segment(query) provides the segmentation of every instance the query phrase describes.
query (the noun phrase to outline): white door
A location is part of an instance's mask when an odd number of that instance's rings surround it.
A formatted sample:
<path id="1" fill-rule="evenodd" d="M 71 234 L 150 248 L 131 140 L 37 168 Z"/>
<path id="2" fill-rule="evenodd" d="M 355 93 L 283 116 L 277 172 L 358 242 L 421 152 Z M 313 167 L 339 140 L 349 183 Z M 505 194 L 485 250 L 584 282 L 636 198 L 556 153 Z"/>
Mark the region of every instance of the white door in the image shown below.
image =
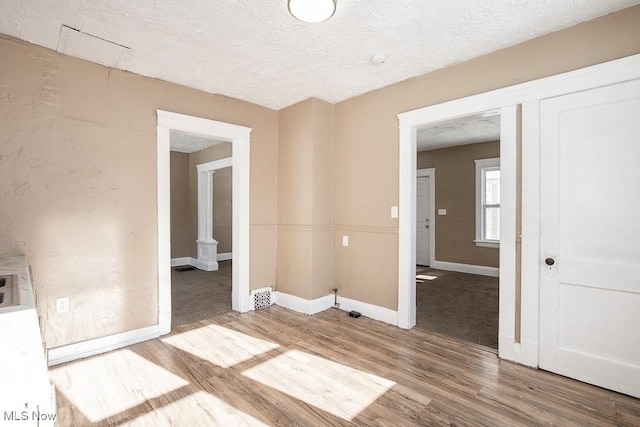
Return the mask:
<path id="1" fill-rule="evenodd" d="M 417 178 L 417 191 L 416 204 L 417 208 L 416 223 L 416 264 L 421 265 L 428 266 L 430 254 L 430 209 L 429 205 L 430 193 L 430 178 L 426 176 Z"/>
<path id="2" fill-rule="evenodd" d="M 640 398 L 640 79 L 541 101 L 540 107 L 541 169 L 541 240 L 540 320 L 540 368 Z"/>

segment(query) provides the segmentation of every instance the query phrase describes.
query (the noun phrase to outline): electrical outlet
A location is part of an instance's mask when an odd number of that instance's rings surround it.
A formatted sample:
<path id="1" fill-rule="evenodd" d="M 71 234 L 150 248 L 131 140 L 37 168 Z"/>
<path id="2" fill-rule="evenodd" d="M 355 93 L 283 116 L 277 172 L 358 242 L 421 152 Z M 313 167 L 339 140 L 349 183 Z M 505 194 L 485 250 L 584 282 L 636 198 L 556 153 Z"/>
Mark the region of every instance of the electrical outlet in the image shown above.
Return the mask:
<path id="1" fill-rule="evenodd" d="M 69 311 L 69 297 L 62 297 L 56 299 L 56 314 L 65 313 Z"/>
<path id="2" fill-rule="evenodd" d="M 391 209 L 391 218 L 398 218 L 399 213 L 398 210 L 398 206 L 392 206 Z"/>
<path id="3" fill-rule="evenodd" d="M 346 236 L 346 235 L 342 237 L 342 244 L 344 247 L 348 247 L 349 245 L 349 236 Z"/>

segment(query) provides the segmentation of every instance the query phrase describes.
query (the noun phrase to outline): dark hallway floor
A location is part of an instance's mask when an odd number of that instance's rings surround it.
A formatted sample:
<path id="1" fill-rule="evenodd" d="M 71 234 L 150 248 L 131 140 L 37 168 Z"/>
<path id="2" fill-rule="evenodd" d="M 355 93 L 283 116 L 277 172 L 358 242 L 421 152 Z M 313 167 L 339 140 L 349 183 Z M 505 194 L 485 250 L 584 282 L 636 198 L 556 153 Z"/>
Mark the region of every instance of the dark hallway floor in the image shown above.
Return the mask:
<path id="1" fill-rule="evenodd" d="M 171 273 L 172 315 L 172 328 L 210 318 L 231 311 L 232 273 L 232 261 L 219 261 L 219 271 L 208 272 L 196 269 L 184 271 L 178 271 L 174 268 Z"/>
<path id="2" fill-rule="evenodd" d="M 466 341 L 497 349 L 498 335 L 498 278 L 471 274 L 432 269 L 428 267 L 417 266 L 416 274 L 433 277 L 433 279 L 418 279 L 416 285 L 417 313 L 417 328 L 428 331 L 442 334 Z"/>

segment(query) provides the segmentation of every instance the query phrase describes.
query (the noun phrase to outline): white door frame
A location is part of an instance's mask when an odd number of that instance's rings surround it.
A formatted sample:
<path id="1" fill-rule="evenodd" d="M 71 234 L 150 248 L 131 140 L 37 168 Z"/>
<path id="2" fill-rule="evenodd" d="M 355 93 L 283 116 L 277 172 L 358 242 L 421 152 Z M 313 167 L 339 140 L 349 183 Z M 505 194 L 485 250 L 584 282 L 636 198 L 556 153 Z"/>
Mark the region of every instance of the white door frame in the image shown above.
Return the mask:
<path id="1" fill-rule="evenodd" d="M 232 196 L 234 201 L 232 209 L 233 224 L 232 235 L 232 251 L 234 258 L 232 269 L 232 310 L 246 312 L 250 310 L 249 279 L 249 235 L 249 218 L 250 136 L 251 128 L 217 121 L 160 110 L 157 110 L 157 126 L 158 234 L 158 319 L 159 333 L 163 335 L 171 332 L 171 252 L 170 229 L 170 131 L 174 130 L 200 137 L 205 137 L 232 143 L 232 161 L 233 173 Z"/>
<path id="2" fill-rule="evenodd" d="M 427 168 L 423 169 L 418 169 L 416 173 L 416 178 L 423 177 L 429 177 L 429 211 L 430 219 L 429 223 L 430 227 L 429 240 L 429 266 L 433 267 L 435 260 L 435 230 L 436 226 L 435 205 L 435 168 Z"/>
<path id="3" fill-rule="evenodd" d="M 640 77 L 640 54 L 553 76 L 398 114 L 399 124 L 399 219 L 398 326 L 407 329 L 415 326 L 415 244 L 417 128 L 423 125 L 495 109 L 501 109 L 501 161 L 502 193 L 500 272 L 499 357 L 531 366 L 538 366 L 540 240 L 539 165 L 539 100 L 628 80 Z M 516 107 L 522 103 L 522 202 L 521 341 L 515 342 L 516 312 L 515 271 L 516 143 Z"/>

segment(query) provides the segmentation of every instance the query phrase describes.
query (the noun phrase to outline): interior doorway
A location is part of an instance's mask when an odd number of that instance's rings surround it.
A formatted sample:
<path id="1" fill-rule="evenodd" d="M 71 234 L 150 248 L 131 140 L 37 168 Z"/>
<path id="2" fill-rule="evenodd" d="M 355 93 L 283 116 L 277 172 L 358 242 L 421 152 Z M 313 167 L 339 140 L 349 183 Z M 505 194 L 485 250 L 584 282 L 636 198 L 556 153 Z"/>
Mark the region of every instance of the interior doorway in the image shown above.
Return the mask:
<path id="1" fill-rule="evenodd" d="M 500 111 L 494 110 L 429 124 L 417 128 L 416 235 L 416 327 L 422 329 L 497 349 L 498 335 L 500 212 Z M 435 182 L 436 170 L 438 174 L 437 186 Z"/>
<path id="2" fill-rule="evenodd" d="M 232 196 L 233 200 L 232 213 L 233 220 L 232 241 L 232 251 L 234 259 L 232 266 L 232 309 L 241 312 L 250 311 L 249 278 L 249 209 L 250 128 L 181 114 L 158 110 L 157 143 L 158 203 L 158 327 L 160 336 L 171 332 L 171 237 L 170 168 L 170 153 L 171 131 L 231 143 L 232 151 L 233 181 Z"/>
<path id="3" fill-rule="evenodd" d="M 170 149 L 171 193 L 171 286 L 172 328 L 208 319 L 231 311 L 232 277 L 232 147 L 230 142 L 222 141 L 171 131 Z"/>

